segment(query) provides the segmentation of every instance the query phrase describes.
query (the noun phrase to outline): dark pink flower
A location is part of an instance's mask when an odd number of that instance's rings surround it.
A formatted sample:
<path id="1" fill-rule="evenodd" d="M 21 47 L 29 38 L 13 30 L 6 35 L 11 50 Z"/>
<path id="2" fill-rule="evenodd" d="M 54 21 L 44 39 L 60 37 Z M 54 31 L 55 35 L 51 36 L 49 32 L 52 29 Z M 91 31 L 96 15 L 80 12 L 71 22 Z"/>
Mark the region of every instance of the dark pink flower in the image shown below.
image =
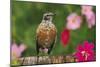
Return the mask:
<path id="1" fill-rule="evenodd" d="M 77 53 L 76 51 L 75 56 L 79 62 L 89 61 L 93 61 L 94 59 L 94 49 L 93 51 L 94 47 L 94 44 L 92 43 L 88 43 L 90 42 L 86 41 L 82 44 L 84 45 L 78 45 L 77 49 Z"/>
<path id="2" fill-rule="evenodd" d="M 70 33 L 69 30 L 65 29 L 64 30 L 61 34 L 61 42 L 62 42 L 65 47 L 69 41 L 70 37 Z"/>
<path id="3" fill-rule="evenodd" d="M 23 44 L 22 43 L 19 47 L 16 43 L 13 43 L 11 46 L 11 52 L 12 60 L 20 57 L 22 53 L 26 48 L 27 47 Z"/>

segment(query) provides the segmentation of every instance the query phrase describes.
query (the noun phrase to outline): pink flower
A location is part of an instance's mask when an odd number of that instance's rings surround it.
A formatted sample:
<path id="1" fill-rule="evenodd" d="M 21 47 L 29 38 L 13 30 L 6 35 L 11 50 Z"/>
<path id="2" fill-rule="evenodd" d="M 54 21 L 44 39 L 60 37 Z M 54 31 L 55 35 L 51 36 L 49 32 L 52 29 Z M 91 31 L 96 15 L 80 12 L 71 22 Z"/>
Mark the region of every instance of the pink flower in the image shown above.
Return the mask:
<path id="1" fill-rule="evenodd" d="M 88 15 L 88 13 L 90 13 L 92 11 L 93 7 L 88 5 L 84 5 L 86 6 L 81 6 L 82 10 L 81 11 L 83 15 Z"/>
<path id="2" fill-rule="evenodd" d="M 81 17 L 82 16 L 79 16 L 75 13 L 70 14 L 67 18 L 67 27 L 66 25 L 67 29 L 71 30 L 75 30 L 79 28 L 80 28 L 81 22 L 82 22 Z"/>
<path id="3" fill-rule="evenodd" d="M 65 47 L 69 41 L 70 37 L 70 33 L 69 30 L 65 29 L 64 30 L 61 34 L 61 42 L 62 42 Z"/>
<path id="4" fill-rule="evenodd" d="M 88 25 L 89 28 L 92 28 L 93 25 L 94 27 L 95 23 L 95 16 L 94 12 L 90 12 L 86 17 L 86 18 Z"/>
<path id="5" fill-rule="evenodd" d="M 91 27 L 95 25 L 95 14 L 92 9 L 94 8 L 91 6 L 82 6 L 82 14 L 86 16 L 86 18 L 88 25 L 89 28 L 93 28 Z"/>
<path id="6" fill-rule="evenodd" d="M 11 46 L 11 53 L 12 59 L 15 59 L 20 57 L 22 52 L 26 49 L 26 46 L 23 44 L 22 43 L 19 47 L 16 43 L 13 43 Z"/>
<path id="7" fill-rule="evenodd" d="M 94 48 L 94 44 L 92 43 L 88 43 L 90 42 L 86 41 L 82 44 L 84 45 L 79 45 L 77 48 L 77 53 L 76 51 L 75 56 L 79 62 L 89 61 L 93 61 L 94 59 L 94 49 L 93 51 Z"/>

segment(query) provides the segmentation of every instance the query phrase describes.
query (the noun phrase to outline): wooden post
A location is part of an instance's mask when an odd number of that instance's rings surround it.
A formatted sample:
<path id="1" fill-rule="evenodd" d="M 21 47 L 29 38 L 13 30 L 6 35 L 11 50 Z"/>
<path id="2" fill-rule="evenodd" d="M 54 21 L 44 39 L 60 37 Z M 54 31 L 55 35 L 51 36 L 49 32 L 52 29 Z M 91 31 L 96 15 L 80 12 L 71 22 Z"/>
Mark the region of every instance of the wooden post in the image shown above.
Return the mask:
<path id="1" fill-rule="evenodd" d="M 75 57 L 71 56 L 33 56 L 31 57 L 23 57 L 19 59 L 19 61 L 21 64 L 22 65 L 33 65 L 46 64 L 57 64 L 64 63 L 75 62 L 76 58 L 75 60 Z"/>

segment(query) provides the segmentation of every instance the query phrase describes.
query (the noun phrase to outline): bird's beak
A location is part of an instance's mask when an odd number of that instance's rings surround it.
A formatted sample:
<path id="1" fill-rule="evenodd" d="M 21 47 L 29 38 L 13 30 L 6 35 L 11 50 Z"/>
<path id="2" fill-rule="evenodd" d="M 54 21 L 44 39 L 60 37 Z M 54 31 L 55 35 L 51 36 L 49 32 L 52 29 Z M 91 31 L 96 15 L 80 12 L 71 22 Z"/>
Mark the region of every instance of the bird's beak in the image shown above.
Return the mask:
<path id="1" fill-rule="evenodd" d="M 52 14 L 49 16 L 55 16 L 57 14 Z"/>
<path id="2" fill-rule="evenodd" d="M 55 14 L 54 12 L 53 16 L 57 15 Z"/>

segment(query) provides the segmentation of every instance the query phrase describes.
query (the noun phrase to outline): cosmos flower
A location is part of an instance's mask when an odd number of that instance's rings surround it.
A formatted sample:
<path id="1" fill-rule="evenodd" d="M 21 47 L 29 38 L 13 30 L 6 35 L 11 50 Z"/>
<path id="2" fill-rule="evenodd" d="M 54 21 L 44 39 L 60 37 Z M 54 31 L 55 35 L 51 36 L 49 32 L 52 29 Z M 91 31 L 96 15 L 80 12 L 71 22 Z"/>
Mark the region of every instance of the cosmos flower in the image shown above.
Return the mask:
<path id="1" fill-rule="evenodd" d="M 19 58 L 24 50 L 26 49 L 26 46 L 24 44 L 20 44 L 20 46 L 19 46 L 15 43 L 14 42 L 11 46 L 11 58 L 12 60 L 15 59 Z"/>
<path id="2" fill-rule="evenodd" d="M 75 13 L 70 14 L 67 18 L 67 27 L 66 25 L 67 29 L 71 30 L 75 30 L 79 28 L 80 28 L 81 23 L 82 21 L 81 16 L 79 16 Z"/>
<path id="3" fill-rule="evenodd" d="M 86 17 L 86 18 L 88 25 L 89 28 L 92 28 L 93 25 L 94 27 L 95 23 L 95 13 L 94 12 L 90 12 Z"/>
<path id="4" fill-rule="evenodd" d="M 82 14 L 85 15 L 87 23 L 88 23 L 88 27 L 91 28 L 93 28 L 91 27 L 95 25 L 95 14 L 92 9 L 94 8 L 91 6 L 82 6 Z"/>
<path id="5" fill-rule="evenodd" d="M 93 7 L 88 5 L 81 6 L 82 9 L 81 12 L 83 15 L 88 15 L 88 13 L 90 13 L 92 11 Z"/>
<path id="6" fill-rule="evenodd" d="M 94 59 L 94 49 L 93 51 L 94 47 L 94 44 L 92 43 L 88 43 L 90 42 L 86 41 L 82 44 L 84 45 L 79 45 L 77 48 L 77 52 L 75 54 L 76 59 L 77 57 L 78 62 L 91 61 L 95 60 Z"/>
<path id="7" fill-rule="evenodd" d="M 70 37 L 70 33 L 69 30 L 65 29 L 64 30 L 61 34 L 61 41 L 64 46 L 66 46 L 69 41 Z"/>

